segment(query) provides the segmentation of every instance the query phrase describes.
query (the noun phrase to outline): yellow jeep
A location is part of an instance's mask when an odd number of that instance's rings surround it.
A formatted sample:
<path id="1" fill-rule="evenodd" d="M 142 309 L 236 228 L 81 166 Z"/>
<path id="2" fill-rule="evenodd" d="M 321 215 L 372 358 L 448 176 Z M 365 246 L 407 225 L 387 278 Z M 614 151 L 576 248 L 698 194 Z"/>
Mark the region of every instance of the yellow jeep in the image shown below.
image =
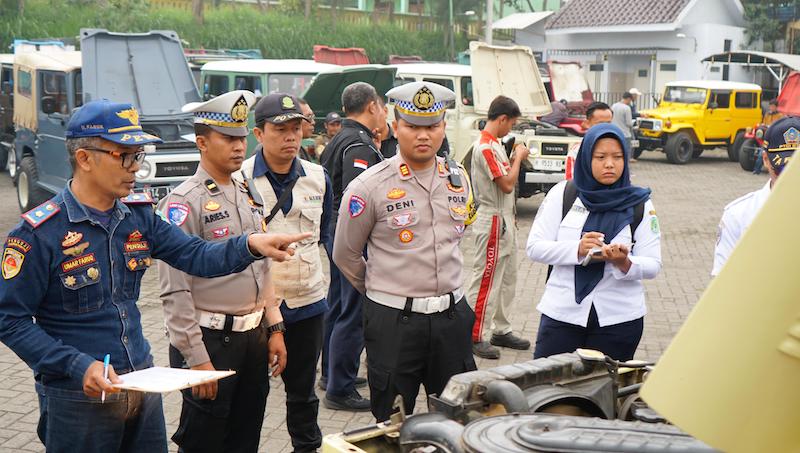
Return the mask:
<path id="1" fill-rule="evenodd" d="M 634 157 L 639 156 L 643 150 L 663 149 L 669 162 L 675 164 L 684 164 L 697 157 L 705 150 L 726 145 L 730 161 L 738 161 L 738 152 L 747 128 L 761 121 L 761 87 L 754 84 L 723 81 L 679 81 L 666 84 L 664 94 L 657 108 L 641 111 L 642 117 L 637 119 L 636 139 L 640 142 Z"/>

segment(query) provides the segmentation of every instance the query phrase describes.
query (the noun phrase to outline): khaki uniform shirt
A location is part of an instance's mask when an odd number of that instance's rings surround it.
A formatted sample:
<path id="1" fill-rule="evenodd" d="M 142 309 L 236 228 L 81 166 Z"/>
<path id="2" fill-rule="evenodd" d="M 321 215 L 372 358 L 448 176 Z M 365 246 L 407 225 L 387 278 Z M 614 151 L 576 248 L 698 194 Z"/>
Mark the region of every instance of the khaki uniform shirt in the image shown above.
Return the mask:
<path id="1" fill-rule="evenodd" d="M 265 259 L 255 262 L 242 272 L 213 278 L 202 278 L 191 276 L 175 269 L 162 262 L 158 263 L 162 302 L 171 344 L 179 350 L 190 367 L 210 361 L 209 356 L 203 342 L 196 309 L 217 313 L 239 316 L 266 309 L 267 324 L 272 325 L 282 320 L 277 299 L 265 300 L 272 290 L 269 278 L 269 262 Z M 170 222 L 178 226 L 188 234 L 198 236 L 208 241 L 225 241 L 231 237 L 243 234 L 263 231 L 261 209 L 253 203 L 244 185 L 236 181 L 232 185 L 218 186 L 200 165 L 195 175 L 181 184 L 168 196 L 159 202 L 159 210 L 166 214 Z M 263 290 L 264 297 L 260 298 L 258 293 Z"/>
<path id="2" fill-rule="evenodd" d="M 418 177 L 404 161 L 400 153 L 371 167 L 350 183 L 342 199 L 334 241 L 333 259 L 340 270 L 359 292 L 378 291 L 404 297 L 427 297 L 447 294 L 462 286 L 462 256 L 458 246 L 465 230 L 467 187 L 454 187 L 448 181 L 448 170 L 443 159 L 438 157 L 432 175 Z M 365 261 L 362 255 L 366 244 L 369 260 Z"/>
<path id="3" fill-rule="evenodd" d="M 511 165 L 505 149 L 495 137 L 486 131 L 482 131 L 478 142 L 474 145 L 471 163 L 471 179 L 474 190 L 474 196 L 478 203 L 478 214 L 479 218 L 493 215 L 514 214 L 516 202 L 514 191 L 508 194 L 504 193 L 494 181 L 496 178 L 504 176 L 509 173 Z"/>

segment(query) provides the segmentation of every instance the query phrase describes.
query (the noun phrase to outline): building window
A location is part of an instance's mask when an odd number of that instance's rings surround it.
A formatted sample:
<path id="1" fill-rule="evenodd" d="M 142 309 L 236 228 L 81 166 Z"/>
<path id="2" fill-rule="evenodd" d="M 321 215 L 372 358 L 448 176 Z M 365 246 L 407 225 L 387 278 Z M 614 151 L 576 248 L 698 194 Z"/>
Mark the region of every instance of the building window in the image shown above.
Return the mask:
<path id="1" fill-rule="evenodd" d="M 640 69 L 639 71 L 638 69 L 638 77 L 640 78 L 644 78 L 648 77 L 648 70 L 644 69 Z"/>
<path id="2" fill-rule="evenodd" d="M 716 103 L 716 106 L 712 108 L 722 109 L 730 108 L 730 101 L 731 93 L 726 91 L 712 91 L 709 103 L 709 109 L 712 103 Z"/>
<path id="3" fill-rule="evenodd" d="M 659 67 L 660 71 L 669 72 L 674 72 L 677 70 L 676 65 L 676 63 L 661 63 Z"/>
<path id="4" fill-rule="evenodd" d="M 32 80 L 31 73 L 20 69 L 18 72 L 18 79 L 19 94 L 29 98 L 31 97 L 31 90 Z"/>
<path id="5" fill-rule="evenodd" d="M 719 73 L 720 71 L 720 67 L 714 66 L 712 67 L 710 67 L 709 71 L 712 73 Z"/>
<path id="6" fill-rule="evenodd" d="M 425 14 L 425 0 L 408 0 L 408 13 L 411 14 L 421 15 Z"/>
<path id="7" fill-rule="evenodd" d="M 604 69 L 604 64 L 600 63 L 596 64 L 590 64 L 589 67 L 589 71 L 592 72 L 602 72 Z"/>
<path id="8" fill-rule="evenodd" d="M 337 5 L 341 8 L 359 9 L 361 6 L 359 0 L 339 0 Z M 332 6 L 332 0 L 320 0 L 319 3 L 321 5 L 328 6 L 328 7 Z"/>
<path id="9" fill-rule="evenodd" d="M 757 104 L 757 94 L 753 92 L 739 92 L 735 94 L 735 107 L 738 108 L 749 109 L 756 108 Z"/>

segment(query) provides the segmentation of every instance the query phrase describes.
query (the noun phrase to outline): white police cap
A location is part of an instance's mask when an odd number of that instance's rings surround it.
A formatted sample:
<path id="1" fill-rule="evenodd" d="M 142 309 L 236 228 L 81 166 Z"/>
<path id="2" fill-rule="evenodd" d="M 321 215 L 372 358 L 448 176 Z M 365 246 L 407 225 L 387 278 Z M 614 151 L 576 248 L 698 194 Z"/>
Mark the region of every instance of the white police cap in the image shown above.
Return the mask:
<path id="1" fill-rule="evenodd" d="M 443 120 L 447 108 L 455 98 L 455 92 L 441 85 L 430 82 L 412 82 L 394 88 L 386 93 L 389 103 L 394 104 L 398 117 L 412 124 L 420 126 L 430 126 Z"/>
<path id="2" fill-rule="evenodd" d="M 218 132 L 226 135 L 242 137 L 247 136 L 249 132 L 247 126 L 249 110 L 255 104 L 256 98 L 255 94 L 246 90 L 234 90 L 220 95 L 206 102 L 195 102 L 187 104 L 182 107 L 182 112 L 194 113 L 194 123 L 207 125 Z"/>

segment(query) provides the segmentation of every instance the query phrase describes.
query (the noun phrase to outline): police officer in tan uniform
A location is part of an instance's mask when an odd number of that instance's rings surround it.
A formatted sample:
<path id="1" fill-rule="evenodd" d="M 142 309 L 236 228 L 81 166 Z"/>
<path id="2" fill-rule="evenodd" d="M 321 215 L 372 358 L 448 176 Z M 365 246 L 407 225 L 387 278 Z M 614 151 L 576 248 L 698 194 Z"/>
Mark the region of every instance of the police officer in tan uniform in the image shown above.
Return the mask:
<path id="1" fill-rule="evenodd" d="M 273 375 L 279 375 L 286 363 L 282 318 L 269 274 L 269 261 L 257 261 L 240 273 L 213 278 L 192 277 L 163 263 L 158 263 L 162 302 L 170 340 L 170 366 L 205 370 L 234 369 L 237 374 L 223 380 L 184 391 L 180 425 L 172 438 L 184 452 L 257 451 L 269 387 L 269 366 L 274 365 Z M 265 231 L 262 211 L 245 185 L 231 178 L 244 161 L 248 131 L 246 125 L 249 109 L 256 99 L 252 92 L 240 90 L 227 93 L 204 103 L 188 103 L 182 111 L 194 113 L 196 141 L 202 159 L 195 175 L 184 182 L 158 205 L 169 221 L 187 233 L 211 241 L 222 241 L 239 234 Z"/>
<path id="2" fill-rule="evenodd" d="M 406 412 L 412 413 L 420 384 L 425 384 L 426 394 L 439 394 L 452 375 L 476 369 L 471 350 L 470 332 L 475 318 L 462 289 L 462 257 L 459 246 L 465 227 L 469 190 L 463 173 L 436 156 L 445 134 L 444 116 L 447 103 L 454 98 L 454 93 L 443 86 L 429 82 L 415 82 L 392 89 L 386 95 L 394 104 L 396 120 L 393 125 L 398 141 L 398 154 L 371 167 L 350 183 L 342 199 L 334 242 L 334 261 L 353 286 L 366 297 L 364 308 L 364 328 L 372 413 L 380 422 L 389 418 L 396 395 L 402 395 Z M 368 261 L 362 255 L 366 246 Z"/>

